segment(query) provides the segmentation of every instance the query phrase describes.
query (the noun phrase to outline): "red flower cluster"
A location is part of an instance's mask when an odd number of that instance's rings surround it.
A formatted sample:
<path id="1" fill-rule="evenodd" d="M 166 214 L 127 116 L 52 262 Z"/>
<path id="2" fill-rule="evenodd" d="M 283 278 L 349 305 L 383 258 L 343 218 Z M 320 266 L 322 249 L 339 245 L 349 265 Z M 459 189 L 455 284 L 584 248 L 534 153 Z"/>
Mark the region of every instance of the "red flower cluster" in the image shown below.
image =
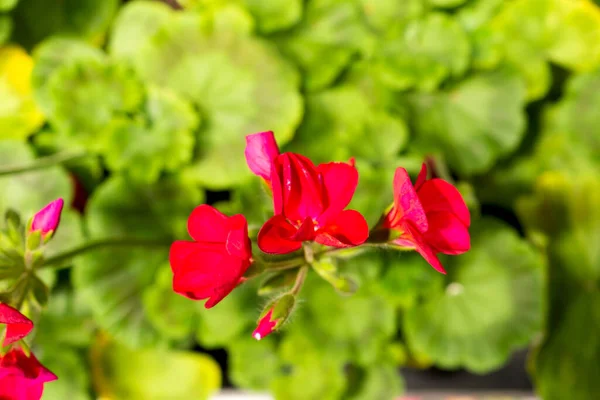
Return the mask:
<path id="1" fill-rule="evenodd" d="M 0 358 L 0 399 L 13 400 L 39 400 L 43 392 L 44 384 L 57 379 L 55 375 L 41 364 L 32 353 L 28 355 L 19 347 L 12 345 L 27 335 L 33 327 L 33 322 L 24 316 L 17 310 L 0 302 L 0 324 L 6 324 L 6 332 L 2 347 L 11 346 L 5 353 L 4 349 Z"/>
<path id="2" fill-rule="evenodd" d="M 258 233 L 257 245 L 266 254 L 284 254 L 297 251 L 307 242 L 315 242 L 322 245 L 340 248 L 359 246 L 369 239 L 369 228 L 364 218 L 358 211 L 346 209 L 354 194 L 358 183 L 358 172 L 352 159 L 349 163 L 333 162 L 316 165 L 302 154 L 280 152 L 272 132 L 263 132 L 247 136 L 245 155 L 250 170 L 265 181 L 272 195 L 274 215 L 266 221 Z M 470 222 L 469 212 L 458 190 L 448 182 L 440 179 L 426 179 L 427 171 L 424 165 L 414 187 L 404 168 L 398 168 L 394 180 L 394 204 L 375 229 L 387 233 L 384 242 L 418 251 L 437 271 L 444 272 L 436 253 L 459 254 L 469 250 L 470 243 L 468 229 Z M 208 299 L 205 305 L 208 309 L 215 305 L 244 280 L 243 275 L 252 263 L 251 246 L 246 219 L 241 215 L 227 217 L 208 205 L 201 205 L 192 212 L 188 222 L 188 230 L 194 242 L 178 241 L 171 246 L 170 261 L 174 275 L 173 287 L 176 292 L 192 299 Z M 269 334 L 285 321 L 293 308 L 295 292 L 290 292 L 264 312 L 253 335 L 259 339 Z"/>

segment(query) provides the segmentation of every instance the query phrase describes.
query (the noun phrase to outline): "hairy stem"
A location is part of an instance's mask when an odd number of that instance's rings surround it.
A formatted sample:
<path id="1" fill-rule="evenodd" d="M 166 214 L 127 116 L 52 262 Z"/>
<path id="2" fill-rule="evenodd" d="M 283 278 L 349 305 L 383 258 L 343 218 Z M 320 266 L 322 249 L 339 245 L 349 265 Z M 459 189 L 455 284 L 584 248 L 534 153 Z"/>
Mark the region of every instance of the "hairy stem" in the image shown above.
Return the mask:
<path id="1" fill-rule="evenodd" d="M 290 291 L 291 294 L 296 295 L 298 294 L 302 287 L 306 278 L 309 269 L 309 265 L 303 265 L 299 270 L 294 285 Z"/>
<path id="2" fill-rule="evenodd" d="M 44 157 L 39 158 L 27 164 L 22 165 L 6 166 L 0 168 L 0 176 L 21 173 L 45 168 L 65 163 L 89 155 L 85 152 L 63 152 Z"/>
<path id="3" fill-rule="evenodd" d="M 51 257 L 47 258 L 41 268 L 56 267 L 60 267 L 61 264 L 75 257 L 100 248 L 117 247 L 146 247 L 153 248 L 170 246 L 170 241 L 151 239 L 127 238 L 118 238 L 116 239 L 102 239 L 90 241 L 82 245 Z"/>

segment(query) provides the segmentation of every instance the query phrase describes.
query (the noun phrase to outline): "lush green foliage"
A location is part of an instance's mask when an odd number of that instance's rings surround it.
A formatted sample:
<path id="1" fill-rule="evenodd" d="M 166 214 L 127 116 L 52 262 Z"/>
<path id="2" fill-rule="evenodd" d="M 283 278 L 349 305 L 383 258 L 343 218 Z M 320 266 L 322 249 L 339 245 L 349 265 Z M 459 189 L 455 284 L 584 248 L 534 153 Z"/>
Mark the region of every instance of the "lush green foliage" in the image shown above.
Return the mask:
<path id="1" fill-rule="evenodd" d="M 533 345 L 530 370 L 542 398 L 586 400 L 598 392 L 600 305 L 600 8 L 589 0 L 182 0 L 183 12 L 156 1 L 87 0 L 83 1 L 0 0 L 0 89 L 0 169 L 26 163 L 38 155 L 79 150 L 91 155 L 60 167 L 0 177 L 0 214 L 11 207 L 27 216 L 57 196 L 72 202 L 74 176 L 90 195 L 84 212 L 67 211 L 49 251 L 55 254 L 90 239 L 122 237 L 154 239 L 165 244 L 152 249 L 102 249 L 74 259 L 71 273 L 45 277 L 53 292 L 33 342 L 42 360 L 62 379 L 49 385 L 44 399 L 90 399 L 92 393 L 126 399 L 183 399 L 204 397 L 221 382 L 215 363 L 208 356 L 189 351 L 196 343 L 206 349 L 226 348 L 229 356 L 229 378 L 242 388 L 270 390 L 280 399 L 390 399 L 404 387 L 397 366 L 464 368 L 481 374 L 501 367 L 515 349 Z M 262 300 L 255 294 L 261 282 L 247 282 L 211 311 L 172 292 L 167 244 L 186 237 L 185 221 L 192 208 L 205 200 L 205 190 L 229 190 L 232 198 L 218 204 L 224 212 L 243 212 L 256 229 L 270 214 L 270 200 L 248 170 L 243 159 L 244 135 L 272 129 L 285 150 L 302 152 L 318 162 L 356 157 L 361 183 L 352 204 L 373 225 L 391 200 L 393 170 L 402 165 L 415 174 L 424 156 L 434 157 L 439 175 L 456 180 L 475 216 L 472 251 L 444 262 L 449 275 L 440 276 L 415 254 L 373 252 L 335 266 L 359 284 L 355 295 L 343 297 L 322 280 L 310 275 L 302 292 L 304 300 L 282 332 L 257 343 L 250 337 Z M 178 381 L 177 393 L 167 384 Z"/>

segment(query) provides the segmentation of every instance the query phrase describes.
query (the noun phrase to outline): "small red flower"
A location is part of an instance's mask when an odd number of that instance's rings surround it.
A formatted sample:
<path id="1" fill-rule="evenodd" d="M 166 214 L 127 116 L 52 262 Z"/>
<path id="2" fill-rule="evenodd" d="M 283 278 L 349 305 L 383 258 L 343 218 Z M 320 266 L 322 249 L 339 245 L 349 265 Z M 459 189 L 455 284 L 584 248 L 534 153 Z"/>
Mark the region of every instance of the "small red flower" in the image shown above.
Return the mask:
<path id="1" fill-rule="evenodd" d="M 7 346 L 25 337 L 33 328 L 33 322 L 22 314 L 17 310 L 4 303 L 0 303 L 0 324 L 6 324 L 6 332 L 2 346 Z"/>
<path id="2" fill-rule="evenodd" d="M 0 399 L 7 400 L 39 400 L 42 395 L 45 383 L 53 381 L 58 378 L 40 363 L 33 354 L 27 355 L 19 348 L 13 348 L 4 355 L 0 355 Z"/>
<path id="3" fill-rule="evenodd" d="M 58 199 L 53 201 L 36 213 L 33 218 L 31 223 L 30 232 L 41 231 L 43 240 L 47 235 L 52 235 L 59 225 L 61 214 L 64 204 L 63 198 Z"/>
<path id="4" fill-rule="evenodd" d="M 211 308 L 219 302 L 233 290 L 237 285 L 243 281 L 243 275 L 251 263 L 251 244 L 248 234 L 248 227 L 246 219 L 240 214 L 228 217 L 209 205 L 199 205 L 191 214 L 188 220 L 188 232 L 195 241 L 177 241 L 172 244 L 170 251 L 170 264 L 174 274 L 173 285 L 174 291 L 191 299 L 209 299 L 205 304 L 205 308 Z"/>
<path id="5" fill-rule="evenodd" d="M 470 238 L 468 230 L 470 223 L 470 216 L 469 211 L 459 191 L 451 184 L 439 178 L 427 180 L 427 168 L 424 163 L 413 188 L 408 172 L 403 168 L 397 168 L 394 179 L 394 205 L 383 220 L 383 227 L 396 232 L 399 236 L 392 242 L 403 247 L 414 249 L 418 252 L 439 272 L 446 273 L 436 254 L 441 253 L 452 255 L 462 254 L 470 249 Z"/>
<path id="6" fill-rule="evenodd" d="M 316 166 L 306 157 L 293 153 L 283 153 L 274 159 L 270 176 L 273 195 L 275 215 L 264 224 L 258 235 L 258 245 L 265 253 L 280 254 L 292 252 L 301 248 L 303 241 L 315 241 L 322 244 L 335 247 L 347 247 L 361 245 L 368 238 L 368 226 L 363 216 L 355 210 L 345 210 L 353 195 L 358 182 L 358 173 L 353 163 L 327 163 Z"/>
<path id="7" fill-rule="evenodd" d="M 272 308 L 259 322 L 257 327 L 254 331 L 252 336 L 257 340 L 260 340 L 273 332 L 278 322 L 277 318 L 276 320 L 271 320 L 273 312 Z"/>
<path id="8" fill-rule="evenodd" d="M 271 171 L 274 160 L 280 154 L 279 149 L 272 131 L 268 131 L 245 136 L 247 144 L 245 151 L 245 156 L 250 170 L 256 175 L 264 179 L 268 185 L 271 185 Z"/>

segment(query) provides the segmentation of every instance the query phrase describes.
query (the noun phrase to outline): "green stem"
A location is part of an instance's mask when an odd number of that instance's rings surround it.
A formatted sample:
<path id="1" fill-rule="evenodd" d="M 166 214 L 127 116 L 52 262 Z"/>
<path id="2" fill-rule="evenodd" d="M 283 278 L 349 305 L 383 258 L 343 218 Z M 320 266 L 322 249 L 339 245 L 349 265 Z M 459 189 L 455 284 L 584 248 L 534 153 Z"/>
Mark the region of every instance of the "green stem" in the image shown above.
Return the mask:
<path id="1" fill-rule="evenodd" d="M 79 152 L 75 153 L 71 152 L 63 152 L 35 159 L 34 161 L 24 165 L 7 166 L 0 168 L 0 176 L 21 173 L 45 168 L 64 163 L 87 156 L 88 152 Z"/>
<path id="2" fill-rule="evenodd" d="M 108 247 L 159 247 L 170 246 L 171 243 L 164 240 L 132 238 L 121 238 L 117 239 L 103 239 L 90 241 L 80 246 L 56 255 L 52 257 L 47 258 L 41 268 L 54 267 L 59 267 L 60 269 L 61 264 L 75 257 L 96 249 Z"/>
<path id="3" fill-rule="evenodd" d="M 299 270 L 294 285 L 290 291 L 291 294 L 296 295 L 298 294 L 303 285 L 307 275 L 309 269 L 309 265 L 303 265 Z"/>
<path id="4" fill-rule="evenodd" d="M 300 258 L 296 259 L 290 260 L 283 262 L 277 263 L 267 264 L 266 270 L 269 271 L 278 271 L 292 269 L 302 266 L 305 262 L 303 258 Z"/>

